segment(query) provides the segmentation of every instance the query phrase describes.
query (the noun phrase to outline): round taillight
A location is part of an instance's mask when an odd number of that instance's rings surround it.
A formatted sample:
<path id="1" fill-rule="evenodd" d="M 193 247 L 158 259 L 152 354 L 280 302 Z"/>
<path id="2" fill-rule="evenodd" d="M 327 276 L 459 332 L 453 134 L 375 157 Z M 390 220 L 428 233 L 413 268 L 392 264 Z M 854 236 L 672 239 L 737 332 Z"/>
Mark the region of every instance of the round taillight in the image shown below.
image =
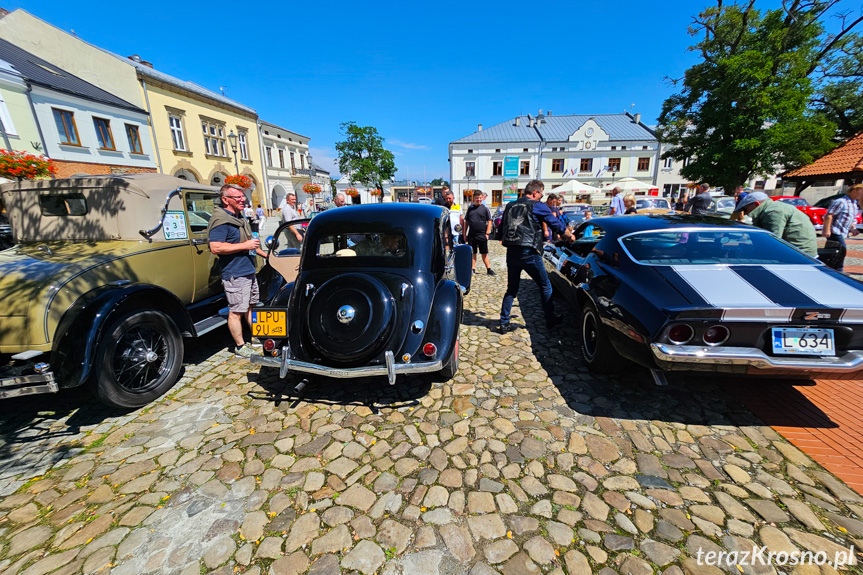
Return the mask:
<path id="1" fill-rule="evenodd" d="M 432 343 L 428 343 L 423 346 L 423 353 L 428 357 L 433 357 L 436 353 L 437 350 L 435 345 Z"/>
<path id="2" fill-rule="evenodd" d="M 691 340 L 694 335 L 694 331 L 692 327 L 687 324 L 677 324 L 668 330 L 668 340 L 675 344 L 684 344 Z"/>
<path id="3" fill-rule="evenodd" d="M 276 346 L 276 345 L 275 341 L 271 339 L 268 339 L 263 342 L 263 347 L 265 351 L 270 352 L 274 350 Z"/>
<path id="4" fill-rule="evenodd" d="M 703 340 L 707 345 L 714 346 L 724 343 L 730 337 L 730 332 L 727 327 L 720 325 L 710 326 L 704 333 Z"/>

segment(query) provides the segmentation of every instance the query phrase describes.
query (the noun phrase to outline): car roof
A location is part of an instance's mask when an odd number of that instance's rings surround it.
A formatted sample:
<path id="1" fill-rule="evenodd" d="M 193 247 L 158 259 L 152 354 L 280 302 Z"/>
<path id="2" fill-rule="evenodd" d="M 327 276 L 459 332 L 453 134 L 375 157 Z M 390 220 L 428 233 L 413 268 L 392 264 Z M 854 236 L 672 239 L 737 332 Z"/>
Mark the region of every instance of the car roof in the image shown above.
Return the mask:
<path id="1" fill-rule="evenodd" d="M 380 204 L 367 204 L 355 206 L 346 206 L 341 208 L 328 210 L 316 216 L 314 220 L 318 225 L 336 222 L 349 222 L 354 223 L 360 221 L 371 222 L 383 220 L 391 220 L 407 226 L 411 219 L 426 220 L 442 217 L 442 213 L 449 211 L 445 206 L 415 203 L 382 203 Z"/>
<path id="2" fill-rule="evenodd" d="M 656 230 L 660 231 L 680 227 L 721 227 L 725 228 L 737 226 L 752 230 L 752 227 L 720 216 L 697 216 L 689 214 L 659 214 L 637 215 L 601 217 L 589 220 L 589 223 L 599 225 L 610 235 L 619 236 L 638 231 Z"/>

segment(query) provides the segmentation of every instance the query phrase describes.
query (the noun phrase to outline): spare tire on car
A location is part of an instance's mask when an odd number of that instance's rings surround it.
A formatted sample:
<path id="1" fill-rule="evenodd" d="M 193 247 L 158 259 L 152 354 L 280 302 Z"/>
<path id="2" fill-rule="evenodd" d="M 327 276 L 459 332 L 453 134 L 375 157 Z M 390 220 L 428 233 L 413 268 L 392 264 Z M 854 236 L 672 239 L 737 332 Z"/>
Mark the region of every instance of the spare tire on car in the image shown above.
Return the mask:
<path id="1" fill-rule="evenodd" d="M 396 312 L 395 299 L 389 290 L 382 282 L 370 275 L 349 273 L 334 277 L 324 283 L 314 294 L 309 304 L 308 331 L 312 344 L 322 356 L 334 362 L 347 365 L 364 363 L 382 352 L 393 331 Z"/>

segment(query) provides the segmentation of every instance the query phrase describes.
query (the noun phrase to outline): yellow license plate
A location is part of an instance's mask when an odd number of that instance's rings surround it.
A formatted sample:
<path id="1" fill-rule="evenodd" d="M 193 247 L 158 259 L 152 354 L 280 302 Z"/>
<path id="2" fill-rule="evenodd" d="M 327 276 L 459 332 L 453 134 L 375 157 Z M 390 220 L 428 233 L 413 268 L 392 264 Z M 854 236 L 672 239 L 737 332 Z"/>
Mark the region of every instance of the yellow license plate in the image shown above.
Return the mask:
<path id="1" fill-rule="evenodd" d="M 267 336 L 274 337 L 287 337 L 287 316 L 285 311 L 263 310 L 252 310 L 252 332 L 254 336 L 259 337 Z"/>

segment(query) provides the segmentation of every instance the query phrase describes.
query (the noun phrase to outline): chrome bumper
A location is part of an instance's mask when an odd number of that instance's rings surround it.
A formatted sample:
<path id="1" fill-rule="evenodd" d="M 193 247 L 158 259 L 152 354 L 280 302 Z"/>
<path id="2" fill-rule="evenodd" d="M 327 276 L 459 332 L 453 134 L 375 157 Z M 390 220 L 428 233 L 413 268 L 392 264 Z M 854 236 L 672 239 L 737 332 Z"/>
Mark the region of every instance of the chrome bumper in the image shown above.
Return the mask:
<path id="1" fill-rule="evenodd" d="M 798 372 L 802 370 L 827 373 L 845 373 L 863 370 L 863 351 L 850 351 L 839 357 L 796 357 L 792 356 L 782 357 L 770 356 L 758 349 L 745 347 L 713 347 L 651 343 L 650 348 L 657 361 L 680 365 L 712 365 L 718 367 L 748 367 L 769 370 L 786 370 L 790 372 Z"/>
<path id="2" fill-rule="evenodd" d="M 54 393 L 58 392 L 59 388 L 53 373 L 49 371 L 45 373 L 0 378 L 0 399 L 10 398 L 28 395 L 32 395 L 46 393 Z"/>
<path id="3" fill-rule="evenodd" d="M 367 366 L 352 368 L 338 368 L 325 366 L 294 360 L 289 358 L 288 348 L 284 348 L 281 357 L 270 357 L 259 355 L 252 355 L 249 359 L 253 364 L 280 369 L 280 377 L 284 378 L 288 371 L 311 374 L 341 379 L 376 376 L 387 376 L 390 385 L 394 385 L 398 375 L 436 372 L 444 368 L 441 360 L 426 363 L 406 364 L 395 364 L 393 352 L 389 351 L 385 352 L 386 366 Z"/>

